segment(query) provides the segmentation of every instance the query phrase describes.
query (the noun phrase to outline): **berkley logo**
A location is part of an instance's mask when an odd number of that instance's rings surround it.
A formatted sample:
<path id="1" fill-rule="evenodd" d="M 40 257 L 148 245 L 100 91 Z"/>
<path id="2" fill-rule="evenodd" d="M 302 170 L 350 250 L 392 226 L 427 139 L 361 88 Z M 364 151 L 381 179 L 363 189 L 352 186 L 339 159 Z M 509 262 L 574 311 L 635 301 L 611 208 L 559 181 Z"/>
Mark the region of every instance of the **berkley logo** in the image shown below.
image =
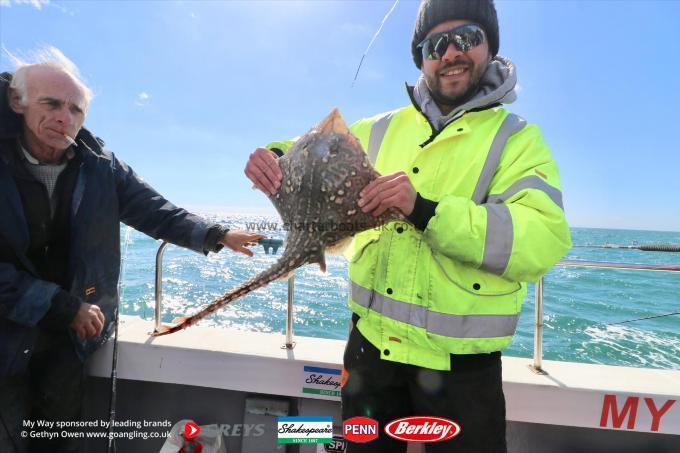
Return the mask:
<path id="1" fill-rule="evenodd" d="M 460 426 L 456 423 L 450 420 L 444 418 L 428 416 L 411 416 L 392 421 L 385 426 L 385 433 L 398 440 L 416 442 L 438 442 L 448 440 L 459 434 L 461 430 Z"/>
<path id="2" fill-rule="evenodd" d="M 363 443 L 372 441 L 378 438 L 378 422 L 370 418 L 358 416 L 345 420 L 343 423 L 343 436 L 348 440 L 352 442 Z"/>

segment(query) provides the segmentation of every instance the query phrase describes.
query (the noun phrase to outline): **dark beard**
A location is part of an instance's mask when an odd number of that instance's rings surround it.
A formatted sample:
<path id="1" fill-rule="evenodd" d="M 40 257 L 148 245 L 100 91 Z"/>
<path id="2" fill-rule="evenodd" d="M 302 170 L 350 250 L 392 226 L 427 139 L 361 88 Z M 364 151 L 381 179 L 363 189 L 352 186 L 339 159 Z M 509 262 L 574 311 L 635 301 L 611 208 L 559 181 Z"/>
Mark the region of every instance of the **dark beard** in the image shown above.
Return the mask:
<path id="1" fill-rule="evenodd" d="M 477 93 L 479 86 L 479 80 L 474 80 L 468 85 L 464 92 L 454 97 L 444 96 L 437 88 L 436 90 L 430 89 L 431 95 L 436 104 L 450 107 L 452 110 L 468 101 Z"/>
<path id="2" fill-rule="evenodd" d="M 449 68 L 462 64 L 467 65 L 468 69 L 472 74 L 470 82 L 463 92 L 455 96 L 445 96 L 438 87 L 436 74 L 432 80 L 426 76 L 425 79 L 431 95 L 436 104 L 441 108 L 442 106 L 450 108 L 452 110 L 473 98 L 478 91 L 481 79 L 486 68 L 486 64 L 477 74 L 477 67 L 469 60 L 460 58 L 441 68 L 437 72 L 441 72 Z"/>

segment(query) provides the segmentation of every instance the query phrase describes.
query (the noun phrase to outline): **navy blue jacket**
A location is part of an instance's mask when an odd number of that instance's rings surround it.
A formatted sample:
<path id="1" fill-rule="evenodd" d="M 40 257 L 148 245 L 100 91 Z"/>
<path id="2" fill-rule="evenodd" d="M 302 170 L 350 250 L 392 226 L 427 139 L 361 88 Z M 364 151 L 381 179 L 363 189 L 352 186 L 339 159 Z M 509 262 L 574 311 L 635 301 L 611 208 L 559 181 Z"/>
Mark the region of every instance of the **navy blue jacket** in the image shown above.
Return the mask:
<path id="1" fill-rule="evenodd" d="M 101 336 L 90 340 L 80 340 L 72 328 L 68 330 L 78 354 L 83 360 L 109 339 L 113 329 L 113 323 L 118 305 L 118 285 L 120 262 L 120 221 L 156 239 L 163 239 L 180 246 L 206 254 L 207 235 L 212 225 L 169 202 L 146 183 L 128 166 L 113 154 L 103 148 L 103 142 L 83 128 L 75 139 L 78 144 L 75 150 L 82 160 L 73 192 L 70 213 L 70 242 L 68 276 L 71 294 L 88 303 L 98 305 L 105 316 L 105 324 Z M 20 130 L 21 118 L 9 110 L 6 99 L 7 85 L 0 76 L 0 379 L 25 373 L 32 353 L 38 330 L 37 324 L 49 310 L 54 296 L 60 288 L 54 283 L 41 280 L 26 253 L 29 246 L 29 234 L 19 193 L 9 165 L 9 153 L 16 152 L 16 140 Z"/>

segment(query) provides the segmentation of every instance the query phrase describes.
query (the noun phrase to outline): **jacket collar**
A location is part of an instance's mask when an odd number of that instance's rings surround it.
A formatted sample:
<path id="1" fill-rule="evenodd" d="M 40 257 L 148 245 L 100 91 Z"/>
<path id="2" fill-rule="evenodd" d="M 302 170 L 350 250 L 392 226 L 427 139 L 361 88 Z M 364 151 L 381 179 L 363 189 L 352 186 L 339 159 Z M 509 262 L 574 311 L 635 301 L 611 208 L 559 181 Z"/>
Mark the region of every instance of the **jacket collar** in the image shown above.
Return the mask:
<path id="1" fill-rule="evenodd" d="M 21 116 L 13 111 L 9 106 L 9 85 L 12 78 L 12 74 L 8 72 L 0 73 L 0 139 L 8 139 L 18 137 L 21 132 L 22 124 L 22 120 Z"/>

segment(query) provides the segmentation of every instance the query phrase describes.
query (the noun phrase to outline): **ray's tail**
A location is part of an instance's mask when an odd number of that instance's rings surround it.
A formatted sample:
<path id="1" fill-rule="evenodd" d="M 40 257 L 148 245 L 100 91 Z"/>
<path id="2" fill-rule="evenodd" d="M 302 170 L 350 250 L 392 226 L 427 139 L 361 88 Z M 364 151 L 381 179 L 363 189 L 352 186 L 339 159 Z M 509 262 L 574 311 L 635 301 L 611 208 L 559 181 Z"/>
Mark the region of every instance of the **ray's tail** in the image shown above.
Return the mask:
<path id="1" fill-rule="evenodd" d="M 291 253 L 284 252 L 278 261 L 270 267 L 255 276 L 246 282 L 238 286 L 212 302 L 205 307 L 200 311 L 192 316 L 179 318 L 174 321 L 177 324 L 170 326 L 162 326 L 150 335 L 157 336 L 167 335 L 187 328 L 232 302 L 255 290 L 265 286 L 278 279 L 286 277 L 292 271 L 304 263 L 304 260 L 294 258 Z"/>

